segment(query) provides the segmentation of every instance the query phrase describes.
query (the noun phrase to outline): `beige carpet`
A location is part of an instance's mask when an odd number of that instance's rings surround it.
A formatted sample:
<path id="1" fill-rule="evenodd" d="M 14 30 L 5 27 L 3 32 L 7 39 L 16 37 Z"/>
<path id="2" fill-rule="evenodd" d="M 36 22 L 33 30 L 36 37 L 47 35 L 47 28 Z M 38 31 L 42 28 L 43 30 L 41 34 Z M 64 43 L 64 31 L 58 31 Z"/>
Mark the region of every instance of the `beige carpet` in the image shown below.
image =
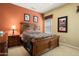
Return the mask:
<path id="1" fill-rule="evenodd" d="M 75 49 L 65 46 L 61 45 L 63 46 L 60 46 L 48 52 L 43 54 L 42 56 L 79 56 L 79 50 Z"/>
<path id="2" fill-rule="evenodd" d="M 18 46 L 10 48 L 8 50 L 8 56 L 29 56 L 29 54 L 25 49 L 23 46 Z"/>
<path id="3" fill-rule="evenodd" d="M 62 45 L 58 47 L 47 52 L 41 55 L 44 56 L 79 56 L 79 50 L 75 49 L 65 46 Z M 23 46 L 19 46 L 17 47 L 9 48 L 8 51 L 8 55 L 11 56 L 29 56 L 28 52 L 25 50 Z"/>

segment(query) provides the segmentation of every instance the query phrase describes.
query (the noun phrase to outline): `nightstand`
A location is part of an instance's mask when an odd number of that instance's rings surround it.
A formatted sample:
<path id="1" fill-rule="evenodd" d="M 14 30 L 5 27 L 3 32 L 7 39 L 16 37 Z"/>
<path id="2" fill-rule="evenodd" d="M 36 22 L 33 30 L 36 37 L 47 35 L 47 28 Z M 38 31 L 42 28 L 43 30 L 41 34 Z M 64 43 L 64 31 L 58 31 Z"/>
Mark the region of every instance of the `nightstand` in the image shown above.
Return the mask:
<path id="1" fill-rule="evenodd" d="M 8 47 L 12 47 L 21 45 L 20 40 L 21 39 L 20 35 L 15 35 L 11 36 L 8 36 Z"/>

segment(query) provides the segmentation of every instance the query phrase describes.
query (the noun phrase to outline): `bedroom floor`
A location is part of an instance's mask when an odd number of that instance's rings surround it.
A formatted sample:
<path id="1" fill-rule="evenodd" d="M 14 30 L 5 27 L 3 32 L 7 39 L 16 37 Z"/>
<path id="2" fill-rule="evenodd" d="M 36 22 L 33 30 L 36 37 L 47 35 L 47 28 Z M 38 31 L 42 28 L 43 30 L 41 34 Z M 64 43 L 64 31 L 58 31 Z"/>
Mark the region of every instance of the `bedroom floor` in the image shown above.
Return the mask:
<path id="1" fill-rule="evenodd" d="M 65 46 L 61 45 L 60 46 L 47 52 L 41 55 L 44 56 L 79 56 L 79 50 Z M 19 46 L 17 47 L 9 48 L 8 51 L 8 55 L 11 56 L 29 56 L 28 52 L 25 50 L 23 46 Z"/>

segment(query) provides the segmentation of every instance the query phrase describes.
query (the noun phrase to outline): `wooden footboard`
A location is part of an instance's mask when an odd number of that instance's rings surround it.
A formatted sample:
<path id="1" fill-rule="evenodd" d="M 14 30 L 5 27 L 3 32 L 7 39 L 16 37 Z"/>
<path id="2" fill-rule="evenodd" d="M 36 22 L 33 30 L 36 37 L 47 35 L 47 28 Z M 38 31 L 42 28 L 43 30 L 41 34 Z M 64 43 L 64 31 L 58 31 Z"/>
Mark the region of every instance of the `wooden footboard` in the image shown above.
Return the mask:
<path id="1" fill-rule="evenodd" d="M 37 56 L 43 54 L 45 52 L 49 51 L 49 50 L 54 48 L 58 46 L 59 46 L 59 36 L 55 36 L 53 37 L 42 39 L 34 40 L 32 41 L 33 47 L 31 52 L 33 53 L 30 55 Z"/>

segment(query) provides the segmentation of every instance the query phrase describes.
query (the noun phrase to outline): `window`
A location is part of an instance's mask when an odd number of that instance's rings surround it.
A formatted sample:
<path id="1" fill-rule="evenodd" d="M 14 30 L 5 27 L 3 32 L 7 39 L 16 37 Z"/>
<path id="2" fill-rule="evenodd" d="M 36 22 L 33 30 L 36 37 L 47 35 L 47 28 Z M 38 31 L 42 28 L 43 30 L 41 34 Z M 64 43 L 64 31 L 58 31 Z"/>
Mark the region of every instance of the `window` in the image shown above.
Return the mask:
<path id="1" fill-rule="evenodd" d="M 45 27 L 45 33 L 52 34 L 52 29 L 51 31 L 52 24 L 52 20 L 51 22 L 52 18 L 49 18 L 45 20 L 45 25 L 44 23 Z"/>

